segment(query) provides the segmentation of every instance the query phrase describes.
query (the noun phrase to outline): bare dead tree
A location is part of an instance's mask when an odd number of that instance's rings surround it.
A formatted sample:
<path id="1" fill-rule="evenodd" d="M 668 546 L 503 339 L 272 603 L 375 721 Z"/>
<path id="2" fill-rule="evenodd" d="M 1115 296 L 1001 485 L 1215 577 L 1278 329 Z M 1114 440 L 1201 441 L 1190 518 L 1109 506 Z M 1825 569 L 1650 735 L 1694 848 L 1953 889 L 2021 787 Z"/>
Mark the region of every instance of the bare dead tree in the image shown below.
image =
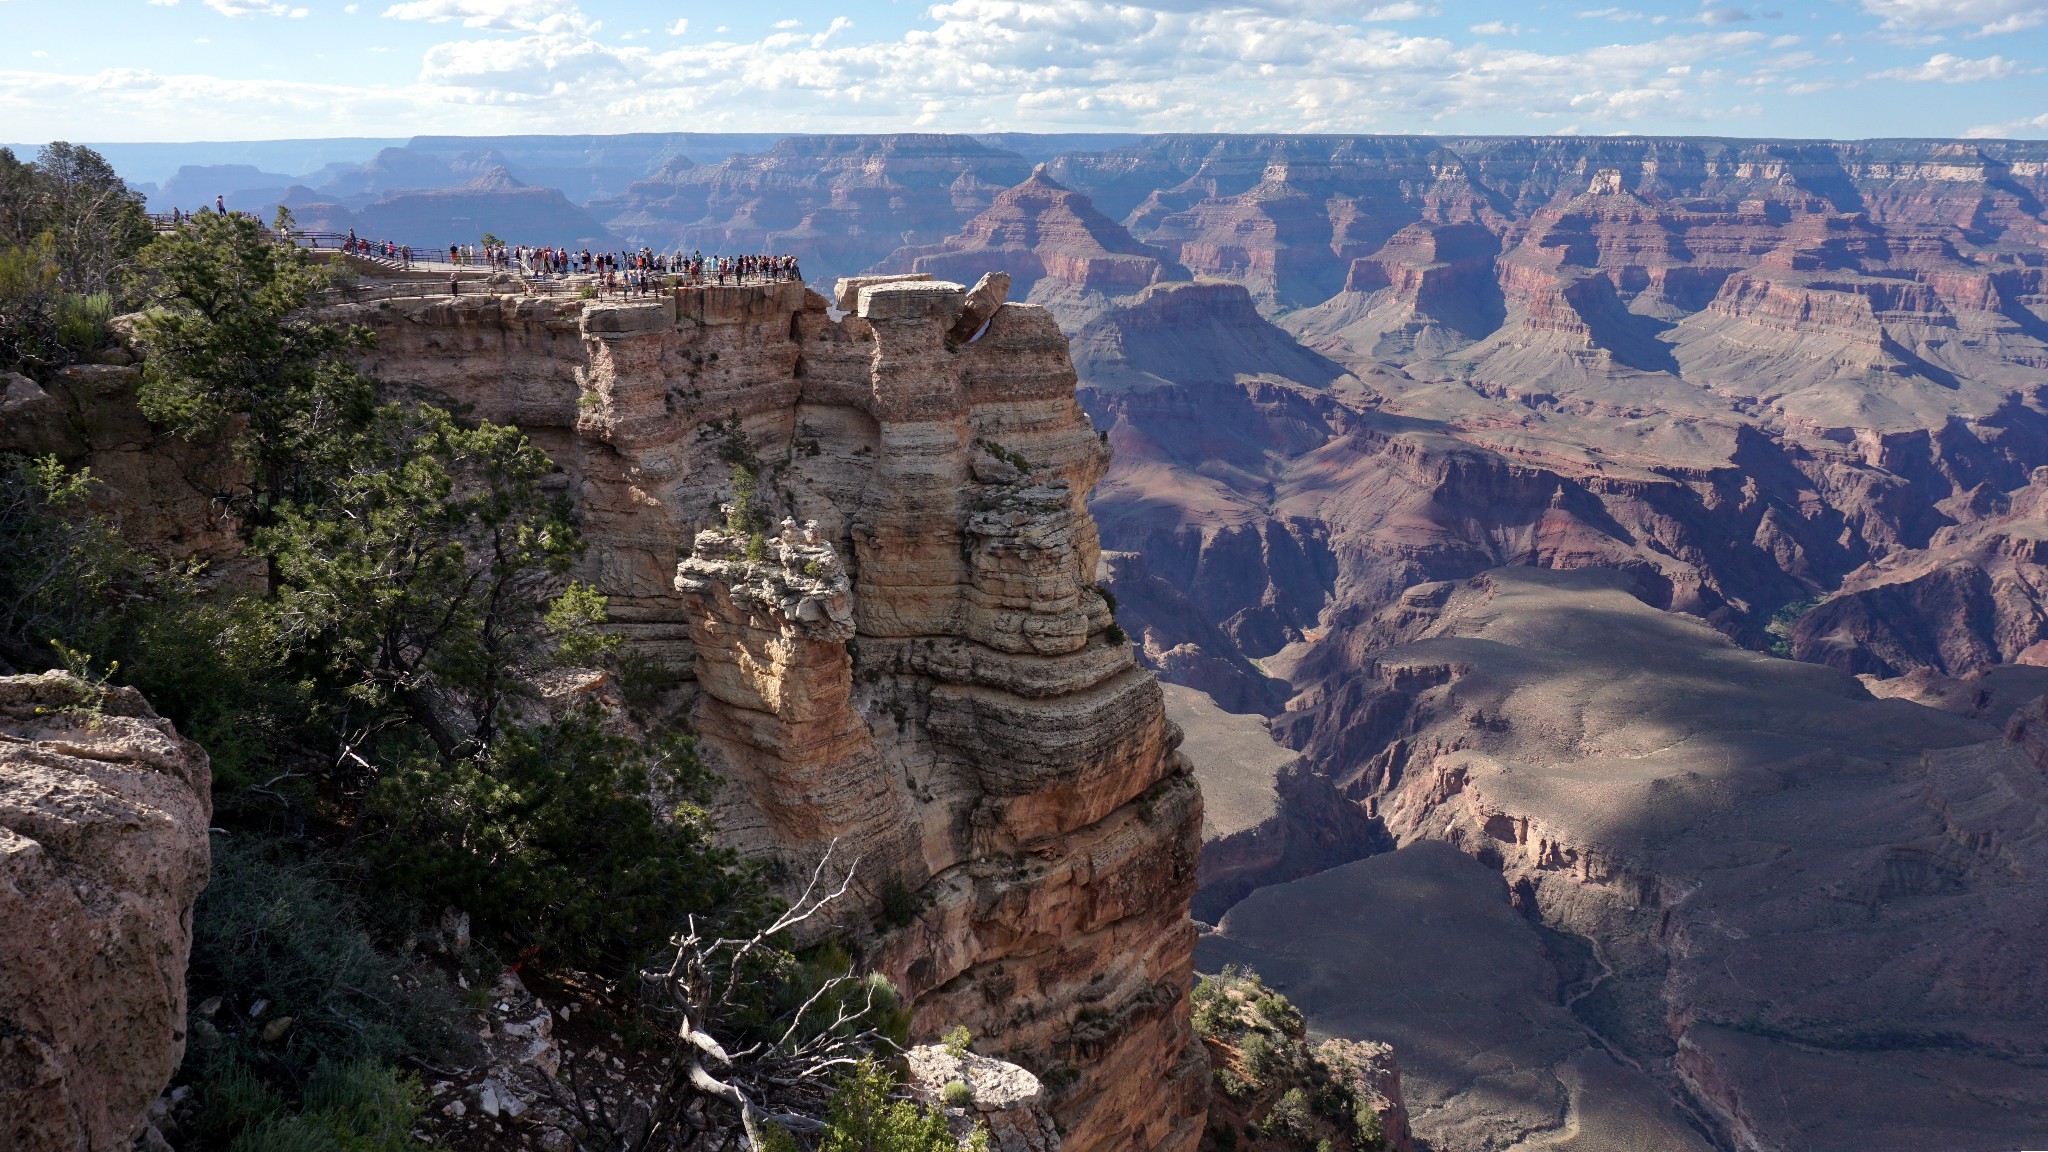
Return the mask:
<path id="1" fill-rule="evenodd" d="M 740 1027 L 736 1020 L 766 1000 L 778 964 L 787 958 L 773 942 L 783 933 L 819 915 L 850 892 L 859 861 L 853 861 L 831 892 L 822 891 L 837 841 L 833 841 L 800 896 L 776 921 L 749 937 L 704 939 L 692 918 L 685 931 L 672 938 L 666 965 L 642 971 L 649 1009 L 671 1033 L 663 1080 L 650 1098 L 611 1107 L 571 1057 L 554 1086 L 556 1099 L 572 1120 L 567 1130 L 581 1152 L 685 1152 L 732 1147 L 760 1152 L 771 1123 L 791 1133 L 818 1133 L 834 1083 L 867 1056 L 894 1045 L 871 1021 L 876 1004 L 875 985 L 851 973 L 827 979 L 800 1004 L 764 1026 Z M 749 1036 L 742 1046 L 726 1047 L 742 1032 Z"/>

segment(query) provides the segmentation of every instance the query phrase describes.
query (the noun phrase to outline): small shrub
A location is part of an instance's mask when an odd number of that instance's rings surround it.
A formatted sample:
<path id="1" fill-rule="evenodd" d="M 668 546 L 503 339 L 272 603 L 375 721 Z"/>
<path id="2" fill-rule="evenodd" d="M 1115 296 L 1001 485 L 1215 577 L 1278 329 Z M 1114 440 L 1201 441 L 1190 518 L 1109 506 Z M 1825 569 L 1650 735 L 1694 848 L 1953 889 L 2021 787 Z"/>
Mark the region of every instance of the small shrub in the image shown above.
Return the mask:
<path id="1" fill-rule="evenodd" d="M 1353 1120 L 1353 1147 L 1360 1152 L 1382 1152 L 1388 1145 L 1384 1124 L 1377 1111 L 1366 1101 L 1359 1101 L 1356 1105 Z"/>
<path id="2" fill-rule="evenodd" d="M 393 1060 L 413 1054 L 439 1062 L 466 1051 L 470 1044 L 457 1022 L 459 1003 L 438 972 L 411 968 L 377 949 L 364 931 L 362 906 L 332 877 L 336 867 L 298 845 L 242 834 L 213 837 L 211 879 L 196 905 L 190 969 L 194 1004 L 215 992 L 233 999 L 206 1028 L 195 1028 L 194 1050 L 203 1063 L 218 1051 L 279 1082 L 295 1082 L 320 1063 L 340 1065 Z M 254 1021 L 239 1036 L 236 1012 L 259 998 L 272 1002 L 267 1018 L 290 1015 L 296 1022 L 285 1045 L 259 1047 L 247 1038 Z"/>
<path id="3" fill-rule="evenodd" d="M 1300 1011 L 1283 996 L 1276 992 L 1258 997 L 1253 1004 L 1254 1010 L 1268 1024 L 1278 1031 L 1288 1036 L 1299 1037 L 1305 1032 L 1305 1021 Z"/>
<path id="4" fill-rule="evenodd" d="M 884 885 L 881 895 L 881 922 L 889 928 L 900 928 L 910 925 L 925 905 L 919 894 L 899 877 L 891 877 Z"/>
<path id="5" fill-rule="evenodd" d="M 425 1094 L 416 1078 L 368 1061 L 343 1065 L 322 1065 L 315 1073 L 304 1094 L 304 1109 L 296 1115 L 277 1114 L 241 1130 L 228 1146 L 228 1152 L 405 1152 L 412 1144 L 408 1136 L 424 1110 Z"/>
<path id="6" fill-rule="evenodd" d="M 1252 1032 L 1245 1037 L 1241 1050 L 1246 1073 L 1255 1081 L 1263 1079 L 1274 1070 L 1277 1054 L 1275 1047 L 1263 1032 Z"/>
<path id="7" fill-rule="evenodd" d="M 1192 1022 L 1194 1029 L 1199 1036 L 1210 1038 L 1219 1038 L 1236 1029 L 1237 1023 L 1236 1013 L 1227 998 L 1213 995 L 1204 999 L 1198 999 L 1193 1003 Z"/>
<path id="8" fill-rule="evenodd" d="M 972 1042 L 972 1035 L 966 1027 L 963 1025 L 954 1027 L 945 1034 L 942 1040 L 943 1047 L 947 1053 L 957 1059 L 965 1057 Z"/>
<path id="9" fill-rule="evenodd" d="M 1093 585 L 1094 590 L 1103 598 L 1113 617 L 1118 610 L 1118 600 L 1113 592 L 1107 584 L 1098 583 Z"/>
<path id="10" fill-rule="evenodd" d="M 913 1102 L 896 1096 L 897 1082 L 883 1065 L 870 1058 L 862 1061 L 835 1090 L 829 1108 L 826 1129 L 818 1145 L 819 1152 L 958 1152 L 962 1145 L 953 1137 L 943 1113 L 925 1110 Z M 974 1152 L 987 1152 L 988 1130 L 979 1126 L 966 1147 Z"/>
<path id="11" fill-rule="evenodd" d="M 1128 636 L 1118 623 L 1113 622 L 1104 630 L 1104 638 L 1107 643 L 1114 646 L 1128 644 Z"/>
<path id="12" fill-rule="evenodd" d="M 417 1084 L 393 1067 L 402 1058 L 459 1064 L 474 1045 L 463 1026 L 460 1001 L 437 970 L 409 966 L 377 950 L 362 927 L 363 909 L 333 877 L 337 866 L 300 845 L 243 834 L 213 839 L 212 879 L 196 907 L 190 976 L 194 1009 L 181 1079 L 195 1090 L 197 1148 L 260 1152 L 342 1148 L 352 1152 L 394 1152 L 404 1146 L 422 1100 Z M 260 1042 L 260 1026 L 283 1015 L 296 1021 L 283 1043 Z M 226 1001 L 211 1018 L 198 1016 L 196 1006 L 215 994 Z M 259 997 L 271 1003 L 260 1018 L 244 1015 Z"/>
<path id="13" fill-rule="evenodd" d="M 970 1084 L 963 1080 L 953 1080 L 944 1085 L 941 1091 L 941 1098 L 948 1108 L 963 1109 L 971 1105 L 974 1099 L 974 1093 Z"/>
<path id="14" fill-rule="evenodd" d="M 574 666 L 594 665 L 615 655 L 622 646 L 622 636 L 601 630 L 608 617 L 607 598 L 592 585 L 572 580 L 562 594 L 549 603 L 543 618 L 543 626 L 554 641 L 557 656 L 563 663 Z"/>
<path id="15" fill-rule="evenodd" d="M 1313 1135 L 1313 1121 L 1306 1094 L 1299 1086 L 1288 1089 L 1274 1105 L 1260 1125 L 1262 1130 L 1270 1135 L 1306 1143 Z"/>

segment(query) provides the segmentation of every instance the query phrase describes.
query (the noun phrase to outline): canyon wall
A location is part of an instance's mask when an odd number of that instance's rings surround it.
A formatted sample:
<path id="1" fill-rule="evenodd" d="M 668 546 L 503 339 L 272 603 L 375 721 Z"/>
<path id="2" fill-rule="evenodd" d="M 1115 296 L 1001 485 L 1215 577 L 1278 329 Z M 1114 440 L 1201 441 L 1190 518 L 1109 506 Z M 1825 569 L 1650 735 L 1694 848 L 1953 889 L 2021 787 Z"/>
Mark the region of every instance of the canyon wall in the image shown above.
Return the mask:
<path id="1" fill-rule="evenodd" d="M 690 289 L 640 301 L 566 301 L 478 296 L 399 300 L 338 310 L 379 335 L 366 367 L 384 380 L 469 405 L 478 417 L 519 424 L 555 459 L 591 544 L 580 573 L 603 591 L 633 651 L 668 668 L 709 762 L 728 780 L 716 804 L 726 836 L 798 886 L 829 850 L 840 867 L 856 861 L 859 912 L 843 923 L 906 994 L 920 1037 L 964 1024 L 984 1048 L 1040 1075 L 1069 1150 L 1192 1149 L 1201 1129 L 1209 1072 L 1186 1015 L 1201 801 L 1151 674 L 1138 668 L 1093 583 L 1100 543 L 1084 502 L 1110 455 L 1077 403 L 1066 342 L 1045 310 L 1002 302 L 999 285 L 901 281 L 845 287 L 852 314 L 834 320 L 824 299 L 799 284 Z M 730 516 L 739 476 L 752 475 L 758 506 Z"/>

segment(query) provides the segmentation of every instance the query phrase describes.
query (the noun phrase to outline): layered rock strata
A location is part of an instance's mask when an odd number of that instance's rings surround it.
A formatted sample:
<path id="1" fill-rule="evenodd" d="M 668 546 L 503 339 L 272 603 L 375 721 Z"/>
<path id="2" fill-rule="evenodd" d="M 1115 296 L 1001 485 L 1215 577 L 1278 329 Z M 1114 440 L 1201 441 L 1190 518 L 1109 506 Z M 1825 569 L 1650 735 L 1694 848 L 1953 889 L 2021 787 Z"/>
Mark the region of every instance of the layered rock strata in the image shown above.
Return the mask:
<path id="1" fill-rule="evenodd" d="M 1142 244 L 1095 208 L 1088 198 L 1052 181 L 1041 164 L 1026 181 L 1002 192 L 989 207 L 941 244 L 902 247 L 877 266 L 878 271 L 916 271 L 969 282 L 998 269 L 1013 277 L 1017 293 L 1028 302 L 1051 308 L 1070 332 L 1101 312 L 1113 298 L 1132 294 L 1161 280 L 1186 280 L 1189 274 L 1159 250 Z"/>
<path id="2" fill-rule="evenodd" d="M 112 1152 L 129 1148 L 145 1126 L 145 1115 L 183 1059 L 192 909 L 209 872 L 210 770 L 204 751 L 178 735 L 133 689 L 96 687 L 57 671 L 37 676 L 0 677 L 0 922 L 7 937 L 0 944 L 0 1143 L 20 1152 Z"/>
<path id="3" fill-rule="evenodd" d="M 721 827 L 745 851 L 777 861 L 795 886 L 825 857 L 856 866 L 857 933 L 873 925 L 868 957 L 903 989 L 921 1035 L 965 1024 L 989 1051 L 1039 1073 L 1069 1149 L 1190 1149 L 1198 1135 L 1208 1074 L 1185 1013 L 1201 803 L 1154 681 L 1110 635 L 1111 611 L 1092 585 L 1100 545 L 1083 500 L 1108 463 L 1108 451 L 1078 407 L 1065 340 L 1045 310 L 1001 302 L 995 286 L 902 279 L 846 285 L 852 313 L 835 321 L 824 299 L 798 285 L 693 289 L 639 303 L 473 298 L 398 301 L 349 313 L 379 333 L 372 371 L 470 405 L 480 417 L 517 422 L 557 460 L 591 543 L 582 573 L 602 589 L 633 649 L 670 667 L 693 705 L 702 753 L 729 781 L 719 800 Z"/>
<path id="4" fill-rule="evenodd" d="M 1965 522 L 1937 530 L 1925 549 L 1895 555 L 1852 573 L 1826 602 L 1799 617 L 1790 630 L 1791 651 L 1800 658 L 1833 665 L 1855 673 L 1892 677 L 1920 671 L 1963 677 L 2009 663 L 2048 665 L 2048 524 L 2048 468 L 2037 469 L 2028 487 L 2005 494 L 1983 485 L 1956 509 Z"/>

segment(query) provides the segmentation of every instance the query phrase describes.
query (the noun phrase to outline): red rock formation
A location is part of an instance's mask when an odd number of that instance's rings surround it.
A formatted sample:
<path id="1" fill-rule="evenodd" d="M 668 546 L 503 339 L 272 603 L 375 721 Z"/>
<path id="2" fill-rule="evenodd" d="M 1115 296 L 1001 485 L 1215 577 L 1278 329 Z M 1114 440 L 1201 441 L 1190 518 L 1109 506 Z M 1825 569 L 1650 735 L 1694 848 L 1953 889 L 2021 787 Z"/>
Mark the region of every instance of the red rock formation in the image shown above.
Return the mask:
<path id="1" fill-rule="evenodd" d="M 2005 663 L 2048 665 L 2048 499 L 2048 469 L 2037 469 L 2029 487 L 2005 495 L 1985 486 L 1973 494 L 1991 505 L 1982 515 L 1936 532 L 1924 550 L 1896 553 L 1850 574 L 1829 600 L 1797 619 L 1790 634 L 1794 655 L 1854 672 L 1890 677 L 1920 670 L 1962 677 Z"/>
<path id="2" fill-rule="evenodd" d="M 1340 139 L 1331 146 L 1315 139 L 1272 138 L 1219 142 L 1179 186 L 1158 188 L 1127 220 L 1139 238 L 1172 252 L 1194 273 L 1244 282 L 1264 309 L 1282 309 L 1312 305 L 1331 297 L 1345 280 L 1350 260 L 1373 252 L 1401 227 L 1418 220 L 1449 224 L 1491 218 L 1483 195 L 1468 182 L 1458 158 L 1438 148 Z"/>
<path id="3" fill-rule="evenodd" d="M 1494 267 L 1499 238 L 1480 225 L 1413 225 L 1401 229 L 1371 256 L 1354 259 L 1341 292 L 1327 302 L 1289 317 L 1286 324 L 1307 346 L 1346 362 L 1401 361 L 1437 356 L 1476 341 L 1499 326 L 1505 309 Z"/>
<path id="4" fill-rule="evenodd" d="M 1045 310 L 1006 303 L 964 343 L 949 336 L 968 302 L 959 284 L 905 280 L 848 285 L 855 312 L 839 322 L 802 285 L 693 289 L 642 303 L 439 298 L 344 310 L 380 333 L 372 371 L 473 405 L 480 416 L 520 423 L 565 470 L 592 545 L 584 565 L 636 649 L 662 660 L 688 680 L 704 755 L 733 783 L 720 798 L 722 825 L 735 844 L 805 875 L 834 842 L 834 860 L 858 858 L 864 920 L 918 907 L 907 926 L 877 924 L 869 956 L 904 989 L 921 1036 L 964 1023 L 987 1048 L 1044 1076 L 1069 1150 L 1192 1149 L 1208 1077 L 1186 1011 L 1200 803 L 1154 681 L 1107 632 L 1111 613 L 1092 587 L 1099 543 L 1083 502 L 1108 457 L 1075 400 L 1066 343 Z M 758 544 L 722 534 L 734 460 L 753 459 L 772 517 L 791 519 Z"/>
<path id="5" fill-rule="evenodd" d="M 69 468 L 89 470 L 97 481 L 86 493 L 86 508 L 119 527 L 124 538 L 136 546 L 166 559 L 204 561 L 217 572 L 233 573 L 240 547 L 234 525 L 210 499 L 210 493 L 227 488 L 240 468 L 225 452 L 187 443 L 152 426 L 140 413 L 135 397 L 141 371 L 131 365 L 77 365 L 52 373 L 43 384 L 17 374 L 0 372 L 0 452 L 53 456 Z"/>
<path id="6" fill-rule="evenodd" d="M 1101 311 L 1110 298 L 1129 295 L 1159 281 L 1187 279 L 1186 271 L 1170 261 L 1163 252 L 1135 241 L 1126 230 L 1096 210 L 1088 198 L 1054 182 L 1040 165 L 1026 181 L 1001 193 L 992 204 L 942 244 L 902 247 L 876 267 L 879 272 L 915 271 L 969 284 L 998 269 L 1012 275 L 1016 296 L 1052 309 L 1070 331 Z"/>

